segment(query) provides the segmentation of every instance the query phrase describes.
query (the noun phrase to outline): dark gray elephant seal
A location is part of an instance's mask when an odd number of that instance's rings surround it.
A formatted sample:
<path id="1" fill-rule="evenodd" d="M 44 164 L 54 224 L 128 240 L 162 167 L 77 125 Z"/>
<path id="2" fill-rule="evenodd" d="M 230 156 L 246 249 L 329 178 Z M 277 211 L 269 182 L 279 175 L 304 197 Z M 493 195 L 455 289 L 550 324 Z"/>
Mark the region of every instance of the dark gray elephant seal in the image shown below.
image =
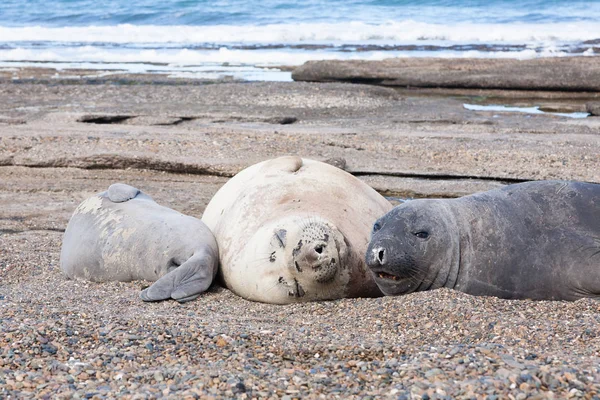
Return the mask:
<path id="1" fill-rule="evenodd" d="M 216 275 L 218 266 L 218 248 L 214 236 L 202 221 L 157 204 L 152 198 L 133 187 L 123 184 L 112 184 L 107 191 L 91 197 L 78 206 L 69 222 L 64 235 L 60 259 L 61 270 L 69 278 L 80 278 L 94 282 L 143 280 L 156 281 L 153 285 L 141 292 L 140 296 L 143 301 L 156 301 L 172 298 L 180 302 L 192 300 L 209 288 Z"/>
<path id="2" fill-rule="evenodd" d="M 510 299 L 559 300 L 575 300 L 586 297 L 600 297 L 600 185 L 565 181 L 541 181 L 510 185 L 503 188 L 450 200 L 412 200 L 396 207 L 376 222 L 366 256 L 366 260 L 381 290 L 389 296 L 444 287 L 456 289 L 469 294 L 493 296 Z"/>

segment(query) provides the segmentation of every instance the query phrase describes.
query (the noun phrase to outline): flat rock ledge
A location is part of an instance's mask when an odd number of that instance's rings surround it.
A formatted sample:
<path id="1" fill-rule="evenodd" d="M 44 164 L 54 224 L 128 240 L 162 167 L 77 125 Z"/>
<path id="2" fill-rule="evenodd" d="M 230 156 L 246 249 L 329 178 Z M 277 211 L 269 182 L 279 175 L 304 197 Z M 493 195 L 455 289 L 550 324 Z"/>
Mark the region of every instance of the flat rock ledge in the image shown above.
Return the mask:
<path id="1" fill-rule="evenodd" d="M 296 81 L 368 83 L 389 86 L 433 88 L 496 89 L 515 90 L 580 91 L 596 92 L 600 91 L 600 57 L 566 57 L 562 58 L 544 58 L 528 60 L 506 59 L 451 59 L 429 58 L 397 58 L 378 61 L 340 60 L 310 61 L 294 70 L 291 77 Z"/>

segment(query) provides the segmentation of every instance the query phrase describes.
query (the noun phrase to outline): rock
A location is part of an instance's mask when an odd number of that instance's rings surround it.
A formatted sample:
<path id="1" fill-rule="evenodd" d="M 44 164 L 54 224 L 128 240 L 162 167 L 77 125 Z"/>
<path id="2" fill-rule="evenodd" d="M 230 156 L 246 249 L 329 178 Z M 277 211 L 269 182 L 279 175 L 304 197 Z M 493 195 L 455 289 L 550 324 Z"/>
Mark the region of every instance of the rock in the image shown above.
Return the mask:
<path id="1" fill-rule="evenodd" d="M 347 169 L 346 168 L 347 163 L 345 158 L 339 157 L 334 157 L 324 160 L 323 162 L 334 166 L 343 170 Z"/>
<path id="2" fill-rule="evenodd" d="M 233 386 L 233 393 L 235 394 L 244 393 L 247 391 L 246 386 L 241 382 L 239 382 Z"/>
<path id="3" fill-rule="evenodd" d="M 268 123 L 284 125 L 293 124 L 298 121 L 298 118 L 293 116 L 284 116 L 282 117 L 276 117 L 270 118 L 265 121 Z"/>
<path id="4" fill-rule="evenodd" d="M 586 104 L 586 108 L 587 112 L 591 114 L 593 116 L 600 116 L 600 102 L 592 102 Z"/>
<path id="5" fill-rule="evenodd" d="M 527 372 L 522 372 L 519 377 L 522 380 L 520 381 L 526 382 L 532 380 L 532 375 Z"/>
<path id="6" fill-rule="evenodd" d="M 504 379 L 508 379 L 508 378 L 512 373 L 512 372 L 504 368 L 500 368 L 496 371 L 496 375 L 501 378 Z"/>
<path id="7" fill-rule="evenodd" d="M 126 119 L 123 123 L 127 125 L 157 126 L 177 125 L 192 118 L 183 118 L 179 117 L 163 116 L 158 115 L 156 116 L 137 116 Z"/>
<path id="8" fill-rule="evenodd" d="M 162 373 L 158 371 L 156 372 L 155 372 L 153 377 L 157 382 L 161 382 L 164 381 L 164 377 Z"/>
<path id="9" fill-rule="evenodd" d="M 309 61 L 293 71 L 292 77 L 295 81 L 336 82 L 364 83 L 391 86 L 434 88 L 503 89 L 512 90 L 595 91 L 600 91 L 600 64 L 594 57 L 565 57 L 563 58 L 543 58 L 528 60 L 504 59 L 452 59 L 430 58 L 397 58 L 378 61 L 344 60 Z"/>
<path id="10" fill-rule="evenodd" d="M 430 370 L 425 373 L 425 377 L 430 378 L 443 373 L 443 371 L 442 370 L 438 368 L 435 368 Z"/>
<path id="11" fill-rule="evenodd" d="M 0 116 L 0 124 L 15 125 L 25 124 L 27 123 L 25 120 L 17 118 L 12 118 L 8 117 Z"/>
<path id="12" fill-rule="evenodd" d="M 42 350 L 51 354 L 56 354 L 57 350 L 57 347 L 51 344 L 46 344 L 41 346 Z"/>

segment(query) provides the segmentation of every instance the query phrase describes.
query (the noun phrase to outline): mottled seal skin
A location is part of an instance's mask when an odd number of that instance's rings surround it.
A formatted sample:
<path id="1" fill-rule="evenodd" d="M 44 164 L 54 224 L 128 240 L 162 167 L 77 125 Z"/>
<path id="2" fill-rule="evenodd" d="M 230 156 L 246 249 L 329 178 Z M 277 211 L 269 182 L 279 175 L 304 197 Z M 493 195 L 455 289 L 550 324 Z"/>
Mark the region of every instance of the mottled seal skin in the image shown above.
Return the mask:
<path id="1" fill-rule="evenodd" d="M 413 200 L 398 206 L 375 223 L 366 258 L 380 288 L 386 295 L 397 295 L 443 287 L 456 289 L 469 294 L 493 296 L 510 299 L 569 300 L 600 296 L 600 185 L 587 183 L 560 181 L 540 181 L 510 185 L 502 188 L 451 200 Z"/>
<path id="2" fill-rule="evenodd" d="M 218 267 L 218 248 L 214 236 L 201 220 L 180 213 L 156 203 L 152 198 L 133 187 L 123 184 L 112 184 L 107 191 L 91 197 L 78 206 L 69 222 L 64 235 L 60 259 L 61 271 L 69 278 L 79 278 L 95 282 L 116 281 L 147 280 L 156 282 L 141 292 L 140 296 L 143 301 L 157 301 L 171 298 L 181 302 L 192 300 L 207 289 L 215 278 Z"/>
<path id="3" fill-rule="evenodd" d="M 235 293 L 249 300 L 279 304 L 354 297 L 382 296 L 363 260 L 373 222 L 392 208 L 391 204 L 366 184 L 344 171 L 325 163 L 289 156 L 266 161 L 247 168 L 228 181 L 216 194 L 206 208 L 202 219 L 214 233 L 220 248 L 220 271 L 225 285 Z"/>

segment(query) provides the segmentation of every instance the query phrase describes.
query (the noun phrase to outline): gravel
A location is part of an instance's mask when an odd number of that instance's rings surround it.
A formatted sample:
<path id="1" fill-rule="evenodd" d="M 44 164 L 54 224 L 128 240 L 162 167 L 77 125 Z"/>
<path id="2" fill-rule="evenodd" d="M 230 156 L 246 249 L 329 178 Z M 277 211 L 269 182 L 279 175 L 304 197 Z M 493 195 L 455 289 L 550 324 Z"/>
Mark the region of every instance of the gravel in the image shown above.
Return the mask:
<path id="1" fill-rule="evenodd" d="M 0 399 L 155 398 L 309 398 L 485 399 L 600 398 L 600 302 L 589 299 L 572 302 L 511 301 L 471 296 L 448 290 L 418 293 L 396 298 L 356 299 L 282 306 L 248 302 L 217 286 L 191 303 L 143 303 L 137 296 L 147 282 L 99 284 L 65 279 L 58 268 L 62 231 L 78 202 L 116 182 L 128 182 L 152 195 L 158 202 L 190 215 L 200 216 L 209 199 L 231 174 L 254 162 L 284 154 L 298 154 L 315 159 L 344 158 L 348 168 L 389 197 L 452 197 L 501 185 L 504 179 L 576 179 L 600 182 L 598 151 L 600 124 L 595 118 L 573 121 L 556 117 L 475 113 L 464 109 L 463 102 L 477 102 L 475 96 L 512 96 L 525 103 L 533 93 L 502 92 L 438 95 L 347 84 L 270 83 L 188 84 L 109 82 L 105 84 L 47 82 L 39 69 L 30 81 L 20 83 L 0 74 L 0 230 Z M 597 102 L 596 94 L 557 94 L 543 93 L 544 104 Z M 77 122 L 86 114 L 112 122 L 107 124 Z"/>
<path id="2" fill-rule="evenodd" d="M 449 290 L 418 293 L 396 298 L 352 299 L 285 306 L 249 302 L 218 286 L 191 303 L 181 304 L 172 301 L 148 304 L 137 299 L 144 282 L 98 284 L 65 279 L 60 273 L 58 262 L 62 232 L 29 231 L 0 235 L 0 398 L 224 398 L 360 398 L 437 399 L 470 398 L 485 399 L 600 398 L 600 331 L 600 302 L 589 299 L 572 302 L 507 301 L 493 298 L 475 297 Z"/>

